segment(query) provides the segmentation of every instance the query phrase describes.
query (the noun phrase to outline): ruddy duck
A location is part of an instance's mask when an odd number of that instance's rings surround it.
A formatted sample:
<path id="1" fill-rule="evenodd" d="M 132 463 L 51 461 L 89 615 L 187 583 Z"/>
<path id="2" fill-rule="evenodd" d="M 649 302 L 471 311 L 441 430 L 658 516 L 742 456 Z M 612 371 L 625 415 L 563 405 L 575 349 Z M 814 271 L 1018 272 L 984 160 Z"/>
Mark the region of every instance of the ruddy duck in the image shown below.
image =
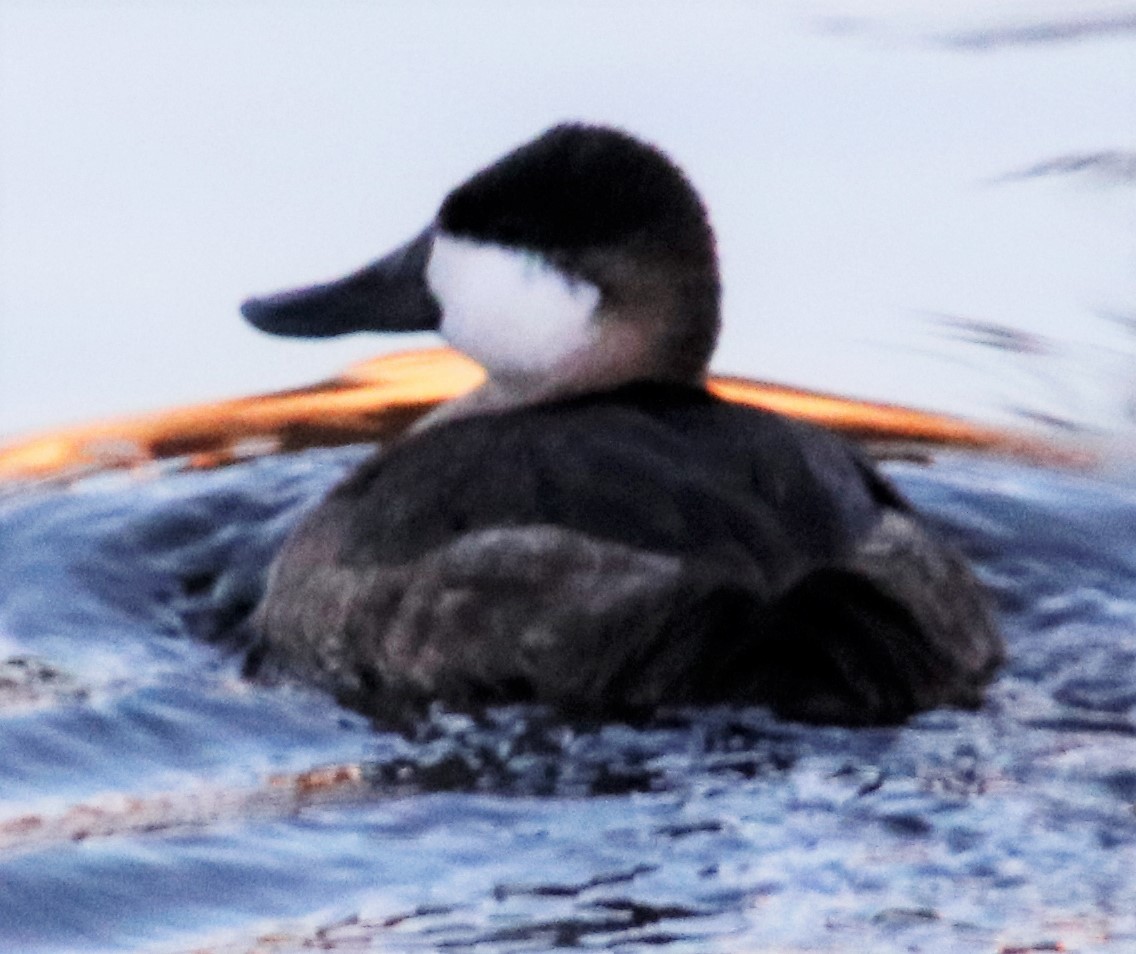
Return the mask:
<path id="1" fill-rule="evenodd" d="M 402 720 L 434 699 L 459 708 L 524 701 L 550 705 L 572 719 L 646 714 L 661 706 L 722 703 L 766 705 L 789 719 L 850 724 L 894 723 L 930 706 L 975 706 L 1003 651 L 984 593 L 960 555 L 926 530 L 901 496 L 858 449 L 826 431 L 716 399 L 703 386 L 719 327 L 719 278 L 714 239 L 702 202 L 681 171 L 657 149 L 613 128 L 559 125 L 482 170 L 447 196 L 432 224 L 409 244 L 340 281 L 246 302 L 241 310 L 254 326 L 277 335 L 324 336 L 363 330 L 434 330 L 487 369 L 485 386 L 440 408 L 409 435 L 378 451 L 302 521 L 276 559 L 254 623 L 258 638 L 249 666 L 259 676 L 321 685 L 345 703 L 382 719 Z"/>

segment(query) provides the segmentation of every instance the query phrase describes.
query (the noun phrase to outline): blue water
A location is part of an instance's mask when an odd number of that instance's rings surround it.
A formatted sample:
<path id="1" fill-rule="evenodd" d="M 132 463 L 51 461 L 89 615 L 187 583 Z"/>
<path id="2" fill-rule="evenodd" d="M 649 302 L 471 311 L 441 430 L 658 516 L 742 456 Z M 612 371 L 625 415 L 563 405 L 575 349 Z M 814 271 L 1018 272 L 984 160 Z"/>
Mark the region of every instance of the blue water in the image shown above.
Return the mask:
<path id="1" fill-rule="evenodd" d="M 240 677 L 241 649 L 223 637 L 256 597 L 267 561 L 289 526 L 362 452 L 352 449 L 269 459 L 214 472 L 95 478 L 66 489 L 27 491 L 0 498 L 0 951 L 280 951 L 297 949 L 512 952 L 562 949 L 688 952 L 759 950 L 981 951 L 1062 944 L 1067 951 L 1136 951 L 1136 489 L 1122 482 L 950 456 L 931 466 L 892 463 L 889 471 L 929 518 L 968 552 L 996 595 L 1010 656 L 979 713 L 939 711 L 887 731 L 809 728 L 778 721 L 761 710 L 675 711 L 646 726 L 564 727 L 537 711 L 503 710 L 477 720 L 439 712 L 412 739 L 382 731 L 313 692 L 251 685 Z M 198 799 L 198 816 L 108 833 L 79 825 L 21 841 L 6 820 L 75 818 L 76 806 L 119 807 L 131 798 Z M 224 793 L 256 790 L 271 774 L 360 762 L 365 782 L 347 797 L 234 808 Z"/>

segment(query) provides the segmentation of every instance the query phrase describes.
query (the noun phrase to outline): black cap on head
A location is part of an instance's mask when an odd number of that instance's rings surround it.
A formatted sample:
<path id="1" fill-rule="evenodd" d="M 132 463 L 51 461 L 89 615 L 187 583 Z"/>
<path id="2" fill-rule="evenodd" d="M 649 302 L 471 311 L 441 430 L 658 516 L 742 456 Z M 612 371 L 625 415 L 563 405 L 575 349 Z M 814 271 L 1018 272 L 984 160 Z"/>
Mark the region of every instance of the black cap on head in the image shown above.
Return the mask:
<path id="1" fill-rule="evenodd" d="M 437 223 L 449 234 L 552 254 L 633 244 L 701 258 L 713 256 L 713 237 L 698 195 L 680 170 L 659 150 L 617 129 L 580 124 L 558 125 L 482 170 L 449 194 L 441 206 Z"/>

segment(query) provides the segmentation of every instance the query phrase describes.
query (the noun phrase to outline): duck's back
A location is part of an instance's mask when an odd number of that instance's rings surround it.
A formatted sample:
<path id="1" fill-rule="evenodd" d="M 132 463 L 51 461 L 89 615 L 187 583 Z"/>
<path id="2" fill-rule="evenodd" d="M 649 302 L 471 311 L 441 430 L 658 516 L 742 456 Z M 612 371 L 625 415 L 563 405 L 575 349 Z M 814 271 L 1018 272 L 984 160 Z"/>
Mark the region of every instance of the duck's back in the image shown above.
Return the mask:
<path id="1" fill-rule="evenodd" d="M 789 716 L 845 722 L 894 721 L 933 704 L 972 704 L 1001 653 L 976 583 L 954 553 L 928 538 L 893 489 L 854 449 L 833 435 L 763 412 L 723 403 L 697 388 L 642 382 L 610 392 L 438 424 L 379 453 L 344 482 L 299 528 L 278 559 L 258 620 L 262 671 L 322 682 L 350 704 L 386 716 L 402 715 L 408 705 L 437 697 L 459 705 L 525 700 L 548 702 L 574 714 L 600 714 L 711 700 L 768 703 Z"/>

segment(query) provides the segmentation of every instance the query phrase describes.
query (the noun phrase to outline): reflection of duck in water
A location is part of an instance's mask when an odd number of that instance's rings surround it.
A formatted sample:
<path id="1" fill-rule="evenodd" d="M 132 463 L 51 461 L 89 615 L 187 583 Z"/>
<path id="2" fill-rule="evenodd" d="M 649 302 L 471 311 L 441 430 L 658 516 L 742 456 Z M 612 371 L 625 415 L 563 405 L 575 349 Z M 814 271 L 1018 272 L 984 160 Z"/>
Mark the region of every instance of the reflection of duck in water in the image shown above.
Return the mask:
<path id="1" fill-rule="evenodd" d="M 719 323 L 719 283 L 714 241 L 703 207 L 682 173 L 655 149 L 610 128 L 558 126 L 477 174 L 446 197 L 434 223 L 411 243 L 339 282 L 247 302 L 243 313 L 258 328 L 278 334 L 320 336 L 354 331 L 434 329 L 486 367 L 489 381 L 365 463 L 302 522 L 276 560 L 255 623 L 260 638 L 253 664 L 263 676 L 296 678 L 328 688 L 347 704 L 382 717 L 399 717 L 434 698 L 461 707 L 513 701 L 547 702 L 571 717 L 647 712 L 658 705 L 723 702 L 766 704 L 787 717 L 854 724 L 894 722 L 929 706 L 975 705 L 1002 652 L 979 586 L 958 555 L 929 536 L 895 490 L 852 446 L 824 431 L 710 397 L 703 386 Z"/>

